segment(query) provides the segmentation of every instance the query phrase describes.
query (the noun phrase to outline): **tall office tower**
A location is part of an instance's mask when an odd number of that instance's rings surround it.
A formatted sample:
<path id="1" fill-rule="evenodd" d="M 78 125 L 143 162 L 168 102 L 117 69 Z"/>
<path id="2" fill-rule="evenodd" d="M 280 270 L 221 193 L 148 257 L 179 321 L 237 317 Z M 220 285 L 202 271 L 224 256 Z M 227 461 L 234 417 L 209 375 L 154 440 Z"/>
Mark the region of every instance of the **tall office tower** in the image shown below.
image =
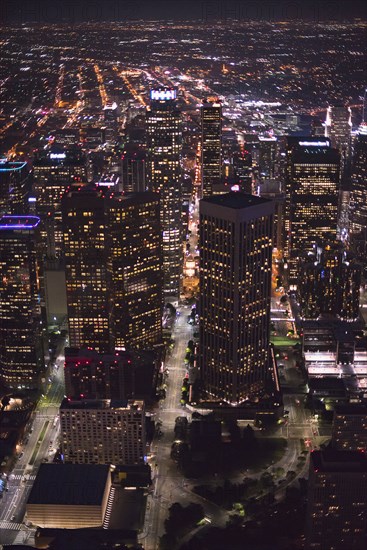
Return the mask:
<path id="1" fill-rule="evenodd" d="M 121 351 L 110 354 L 100 354 L 93 350 L 86 348 L 65 348 L 65 364 L 64 368 L 66 397 L 72 400 L 87 399 L 103 399 L 122 400 L 134 398 L 145 399 L 154 399 L 158 372 L 161 365 L 158 356 L 152 351 Z"/>
<path id="2" fill-rule="evenodd" d="M 91 185 L 67 192 L 62 201 L 65 265 L 70 347 L 91 346 L 101 353 L 107 353 L 115 349 L 132 348 L 148 348 L 160 343 L 162 336 L 162 265 L 161 236 L 159 218 L 159 199 L 157 195 L 149 192 L 129 195 L 109 194 Z"/>
<path id="3" fill-rule="evenodd" d="M 283 251 L 284 245 L 284 221 L 285 199 L 285 195 L 281 188 L 282 188 L 281 181 L 272 179 L 274 180 L 265 180 L 262 184 L 258 186 L 258 193 L 260 197 L 274 201 L 275 205 L 273 230 L 273 247 Z"/>
<path id="4" fill-rule="evenodd" d="M 40 290 L 39 279 L 40 270 L 37 247 L 40 218 L 32 216 L 3 216 L 0 220 L 0 336 L 0 376 L 2 381 L 7 387 L 17 389 L 38 387 L 39 375 L 44 365 L 42 339 L 41 311 L 39 301 Z"/>
<path id="5" fill-rule="evenodd" d="M 265 394 L 270 368 L 269 337 L 273 218 L 274 204 L 266 199 L 237 192 L 204 198 L 200 202 L 200 332 L 199 363 L 206 394 L 211 398 L 224 401 L 237 406 L 249 399 L 255 399 Z"/>
<path id="6" fill-rule="evenodd" d="M 132 143 L 128 143 L 123 150 L 121 158 L 121 183 L 122 189 L 125 193 L 138 192 L 144 192 L 146 189 L 146 153 L 143 147 L 137 144 Z"/>
<path id="7" fill-rule="evenodd" d="M 5 158 L 0 159 L 0 215 L 5 214 L 25 214 L 28 212 L 29 172 L 26 162 L 13 162 L 9 161 Z"/>
<path id="8" fill-rule="evenodd" d="M 349 161 L 344 164 L 342 172 L 340 184 L 339 197 L 338 213 L 337 236 L 338 239 L 344 242 L 348 239 L 349 229 L 350 200 L 351 194 L 351 167 Z"/>
<path id="9" fill-rule="evenodd" d="M 339 150 L 343 158 L 347 158 L 349 155 L 352 124 L 351 119 L 351 111 L 350 107 L 342 106 L 328 106 L 325 124 L 325 137 L 330 138 L 332 147 Z"/>
<path id="10" fill-rule="evenodd" d="M 332 317 L 350 321 L 358 319 L 359 313 L 359 303 L 361 279 L 361 266 L 350 253 L 345 250 L 341 242 L 327 243 L 320 243 L 315 245 L 313 253 L 308 253 L 300 258 L 298 294 L 303 319 L 317 319 L 321 316 Z"/>
<path id="11" fill-rule="evenodd" d="M 47 247 L 47 255 L 51 258 L 59 257 L 62 249 L 62 226 L 61 199 L 66 189 L 71 185 L 75 184 L 79 185 L 87 183 L 86 161 L 85 157 L 81 150 L 77 147 L 65 149 L 54 147 L 48 152 L 43 152 L 36 154 L 33 164 L 34 189 L 36 200 L 36 210 L 42 221 L 41 230 L 41 235 Z"/>
<path id="12" fill-rule="evenodd" d="M 366 259 L 367 251 L 367 124 L 363 124 L 359 129 L 355 142 L 351 173 L 352 188 L 351 193 L 350 230 L 350 240 L 352 248 L 364 263 L 367 263 Z"/>
<path id="13" fill-rule="evenodd" d="M 277 138 L 272 136 L 259 136 L 259 175 L 261 179 L 266 178 L 274 178 L 276 175 L 277 147 L 278 147 Z"/>
<path id="14" fill-rule="evenodd" d="M 364 453 L 349 451 L 314 451 L 310 456 L 310 469 L 308 487 L 307 529 L 306 538 L 306 550 L 344 550 L 348 549 L 365 550 L 367 537 L 367 459 Z"/>
<path id="15" fill-rule="evenodd" d="M 337 405 L 334 410 L 333 426 L 332 431 L 332 445 L 334 449 L 342 451 L 360 451 L 367 452 L 367 406 L 359 403 L 350 403 Z"/>
<path id="16" fill-rule="evenodd" d="M 252 156 L 250 152 L 246 150 L 240 150 L 233 155 L 233 164 L 235 175 L 236 180 L 236 184 L 238 184 L 241 191 L 248 194 L 252 194 L 253 190 L 252 185 L 252 179 L 253 175 L 252 170 Z"/>
<path id="17" fill-rule="evenodd" d="M 291 290 L 295 290 L 297 285 L 299 258 L 305 252 L 312 251 L 317 240 L 332 241 L 336 240 L 337 226 L 340 169 L 340 155 L 338 151 L 329 147 L 329 140 L 302 139 L 288 140 L 288 157 L 286 183 L 285 219 L 286 225 L 286 253 L 289 260 L 289 282 Z"/>
<path id="18" fill-rule="evenodd" d="M 213 185 L 221 184 L 222 156 L 222 106 L 218 98 L 210 98 L 206 99 L 201 107 L 201 144 L 202 188 L 202 197 L 211 196 L 213 192 Z"/>
<path id="19" fill-rule="evenodd" d="M 120 196 L 112 195 L 106 198 L 106 220 L 105 224 L 108 229 L 108 250 L 112 281 L 113 320 L 115 341 L 115 350 L 121 350 L 127 348 L 142 349 L 151 348 L 162 342 L 162 241 L 160 219 L 160 204 L 159 197 L 156 193 L 146 192 Z"/>
<path id="20" fill-rule="evenodd" d="M 142 464 L 146 453 L 145 432 L 145 413 L 143 401 L 128 401 L 94 400 L 70 401 L 65 398 L 60 407 L 60 429 L 61 449 L 65 463 L 94 464 Z"/>
<path id="21" fill-rule="evenodd" d="M 150 91 L 151 104 L 146 113 L 147 144 L 148 158 L 148 186 L 150 190 L 160 194 L 161 200 L 161 228 L 163 236 L 163 251 L 164 295 L 166 299 L 178 299 L 180 292 L 183 257 L 182 234 L 182 220 L 181 213 L 182 191 L 180 157 L 182 137 L 181 130 L 181 116 L 176 106 L 176 90 L 163 89 Z"/>
<path id="22" fill-rule="evenodd" d="M 111 297 L 112 279 L 112 267 L 107 248 L 107 232 L 103 192 L 87 187 L 78 190 L 70 191 L 63 197 L 61 205 L 64 247 L 66 287 L 69 330 L 69 341 L 71 347 L 91 346 L 101 353 L 106 353 L 114 349 L 114 337 L 112 317 L 113 306 Z"/>

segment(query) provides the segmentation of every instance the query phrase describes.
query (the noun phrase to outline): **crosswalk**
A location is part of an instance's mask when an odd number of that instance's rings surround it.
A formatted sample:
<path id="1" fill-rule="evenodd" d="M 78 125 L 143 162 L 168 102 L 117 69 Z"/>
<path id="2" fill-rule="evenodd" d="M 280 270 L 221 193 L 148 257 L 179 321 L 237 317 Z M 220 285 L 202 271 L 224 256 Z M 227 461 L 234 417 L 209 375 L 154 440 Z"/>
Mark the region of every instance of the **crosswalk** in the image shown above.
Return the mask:
<path id="1" fill-rule="evenodd" d="M 4 529 L 20 531 L 18 530 L 21 530 L 23 526 L 24 527 L 22 523 L 17 523 L 10 521 L 0 520 L 0 530 Z"/>
<path id="2" fill-rule="evenodd" d="M 16 474 L 10 479 L 15 480 L 21 480 L 24 476 L 24 474 Z M 36 475 L 30 475 L 29 478 L 30 481 L 34 481 L 36 477 Z M 28 476 L 27 479 L 28 481 Z"/>

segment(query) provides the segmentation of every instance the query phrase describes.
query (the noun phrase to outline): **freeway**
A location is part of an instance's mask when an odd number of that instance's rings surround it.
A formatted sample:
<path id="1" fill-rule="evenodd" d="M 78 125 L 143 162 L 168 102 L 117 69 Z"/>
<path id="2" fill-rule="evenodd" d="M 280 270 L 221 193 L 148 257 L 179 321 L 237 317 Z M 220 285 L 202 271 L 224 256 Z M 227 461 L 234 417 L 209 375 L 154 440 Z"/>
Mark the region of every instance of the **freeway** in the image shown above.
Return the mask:
<path id="1" fill-rule="evenodd" d="M 56 367 L 51 375 L 51 382 L 47 391 L 38 404 L 27 427 L 24 443 L 17 448 L 18 458 L 14 468 L 8 477 L 8 489 L 0 503 L 0 544 L 23 543 L 34 535 L 34 530 L 29 528 L 24 522 L 25 507 L 28 496 L 40 465 L 43 461 L 52 461 L 58 445 L 59 423 L 56 419 L 58 414 L 59 407 L 64 395 L 63 365 L 64 356 L 59 354 L 56 361 Z"/>

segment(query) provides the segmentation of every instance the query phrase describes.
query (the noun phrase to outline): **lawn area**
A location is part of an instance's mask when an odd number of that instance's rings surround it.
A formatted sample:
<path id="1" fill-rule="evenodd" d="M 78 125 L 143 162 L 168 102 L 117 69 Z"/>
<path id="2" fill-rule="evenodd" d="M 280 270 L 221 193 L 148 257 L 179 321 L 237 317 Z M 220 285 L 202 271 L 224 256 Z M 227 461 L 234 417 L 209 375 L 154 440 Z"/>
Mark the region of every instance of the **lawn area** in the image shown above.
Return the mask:
<path id="1" fill-rule="evenodd" d="M 270 339 L 271 343 L 275 345 L 273 346 L 280 347 L 288 347 L 293 346 L 298 343 L 301 343 L 300 339 L 296 338 L 292 338 L 284 336 L 271 336 Z"/>

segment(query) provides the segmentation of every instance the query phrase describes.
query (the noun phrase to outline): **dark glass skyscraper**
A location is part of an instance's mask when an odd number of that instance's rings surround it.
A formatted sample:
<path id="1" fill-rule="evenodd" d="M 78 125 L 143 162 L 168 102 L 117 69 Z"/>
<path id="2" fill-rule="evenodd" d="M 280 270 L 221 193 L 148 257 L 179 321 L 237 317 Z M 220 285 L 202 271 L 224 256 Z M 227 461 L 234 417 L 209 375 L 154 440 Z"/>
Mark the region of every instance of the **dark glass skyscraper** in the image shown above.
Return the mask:
<path id="1" fill-rule="evenodd" d="M 350 222 L 350 240 L 353 248 L 360 258 L 366 263 L 367 243 L 367 123 L 360 127 L 354 145 L 354 152 L 352 162 L 352 174 L 351 178 L 352 182 Z"/>
<path id="2" fill-rule="evenodd" d="M 318 240 L 332 241 L 336 240 L 339 193 L 340 167 L 340 151 L 330 148 L 328 140 L 303 139 L 291 140 L 289 144 L 286 184 L 286 254 L 289 259 L 289 280 L 291 288 L 296 286 L 299 261 L 300 255 L 308 251 L 312 252 L 313 247 Z"/>
<path id="3" fill-rule="evenodd" d="M 40 219 L 34 216 L 3 216 L 0 220 L 0 369 L 1 381 L 8 387 L 17 389 L 38 387 L 39 375 L 44 366 L 42 339 L 42 325 L 40 301 L 40 266 L 38 260 L 38 235 Z"/>
<path id="4" fill-rule="evenodd" d="M 159 199 L 157 195 L 149 192 L 126 195 L 116 193 L 106 194 L 101 190 L 92 186 L 68 192 L 62 202 L 64 237 L 64 247 L 70 347 L 90 346 L 102 354 L 126 348 L 149 348 L 162 342 L 162 261 L 159 213 Z"/>
<path id="5" fill-rule="evenodd" d="M 274 203 L 265 199 L 237 192 L 203 198 L 200 203 L 200 330 L 199 363 L 206 394 L 215 400 L 222 400 L 233 405 L 238 405 L 248 400 L 254 400 L 264 395 L 270 367 L 269 335 L 270 331 L 270 300 Z"/>
<path id="6" fill-rule="evenodd" d="M 179 298 L 183 257 L 182 236 L 182 218 L 181 214 L 182 190 L 180 159 L 182 135 L 181 130 L 181 116 L 176 105 L 176 91 L 169 89 L 151 90 L 151 104 L 147 110 L 146 117 L 148 161 L 148 167 L 147 176 L 149 189 L 160 194 L 161 202 L 161 226 L 163 237 L 163 259 L 164 281 L 164 293 L 165 297 Z"/>
<path id="7" fill-rule="evenodd" d="M 326 450 L 326 451 L 313 451 L 310 456 L 310 471 L 308 485 L 308 497 L 306 550 L 343 550 L 347 549 L 365 550 L 367 533 L 367 460 L 364 452 Z"/>
<path id="8" fill-rule="evenodd" d="M 48 257 L 53 258 L 59 256 L 62 248 L 61 199 L 66 189 L 71 185 L 75 184 L 79 186 L 87 183 L 86 158 L 80 149 L 76 147 L 66 149 L 53 147 L 49 152 L 37 153 L 36 157 L 33 164 L 34 190 L 36 199 L 36 212 L 41 218 L 42 223 L 41 230 L 42 239 L 47 247 L 47 253 Z"/>
<path id="9" fill-rule="evenodd" d="M 29 172 L 26 162 L 12 162 L 5 159 L 0 159 L 0 215 L 5 214 L 24 214 L 28 212 L 28 202 L 27 204 L 29 189 L 29 182 L 28 178 Z"/>
<path id="10" fill-rule="evenodd" d="M 218 98 L 207 98 L 201 107 L 201 154 L 202 176 L 202 197 L 211 196 L 213 192 L 213 186 L 221 183 L 222 157 L 222 106 Z"/>

